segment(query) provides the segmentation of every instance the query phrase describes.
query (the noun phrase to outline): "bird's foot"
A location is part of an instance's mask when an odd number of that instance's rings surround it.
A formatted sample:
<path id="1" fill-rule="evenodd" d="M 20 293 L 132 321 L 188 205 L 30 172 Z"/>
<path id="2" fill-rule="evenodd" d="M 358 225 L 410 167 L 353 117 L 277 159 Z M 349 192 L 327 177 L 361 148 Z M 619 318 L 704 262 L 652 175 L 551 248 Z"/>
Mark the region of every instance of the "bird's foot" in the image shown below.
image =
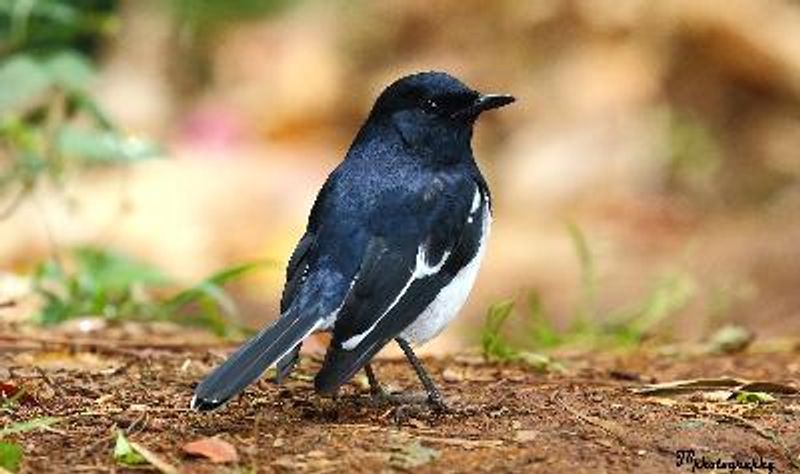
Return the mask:
<path id="1" fill-rule="evenodd" d="M 455 413 L 456 411 L 453 407 L 449 405 L 439 392 L 435 392 L 427 395 L 427 402 L 429 406 L 431 406 L 434 411 L 441 413 Z"/>
<path id="2" fill-rule="evenodd" d="M 451 413 L 456 411 L 448 405 L 440 394 L 431 395 L 426 393 L 389 393 L 384 390 L 376 391 L 371 391 L 371 398 L 376 404 L 383 405 L 392 405 L 400 407 L 422 407 L 426 406 L 438 413 Z"/>

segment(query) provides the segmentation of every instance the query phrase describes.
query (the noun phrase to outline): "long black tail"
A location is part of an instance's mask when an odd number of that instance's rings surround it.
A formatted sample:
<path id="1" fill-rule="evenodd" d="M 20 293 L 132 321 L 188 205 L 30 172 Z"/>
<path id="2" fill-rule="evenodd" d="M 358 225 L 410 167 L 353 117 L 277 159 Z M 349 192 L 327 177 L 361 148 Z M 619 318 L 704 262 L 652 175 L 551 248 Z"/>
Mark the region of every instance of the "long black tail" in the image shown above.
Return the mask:
<path id="1" fill-rule="evenodd" d="M 212 410 L 222 405 L 258 378 L 269 368 L 289 353 L 321 324 L 322 320 L 316 311 L 304 312 L 305 315 L 291 309 L 270 326 L 264 329 L 241 347 L 197 386 L 190 408 L 202 411 Z"/>

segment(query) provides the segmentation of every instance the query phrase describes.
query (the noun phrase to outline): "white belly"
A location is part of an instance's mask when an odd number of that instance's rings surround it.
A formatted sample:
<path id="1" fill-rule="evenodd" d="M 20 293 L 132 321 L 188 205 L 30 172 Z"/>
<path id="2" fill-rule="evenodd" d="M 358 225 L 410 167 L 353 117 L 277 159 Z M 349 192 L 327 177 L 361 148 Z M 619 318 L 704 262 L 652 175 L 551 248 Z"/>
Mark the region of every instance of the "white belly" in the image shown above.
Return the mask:
<path id="1" fill-rule="evenodd" d="M 417 319 L 402 332 L 400 336 L 413 344 L 421 344 L 437 336 L 458 313 L 465 303 L 470 292 L 474 285 L 487 242 L 491 224 L 491 214 L 488 209 L 488 204 L 484 204 L 483 229 L 482 235 L 478 250 L 472 260 L 458 272 L 448 285 L 443 288 L 434 300 L 420 315 Z"/>

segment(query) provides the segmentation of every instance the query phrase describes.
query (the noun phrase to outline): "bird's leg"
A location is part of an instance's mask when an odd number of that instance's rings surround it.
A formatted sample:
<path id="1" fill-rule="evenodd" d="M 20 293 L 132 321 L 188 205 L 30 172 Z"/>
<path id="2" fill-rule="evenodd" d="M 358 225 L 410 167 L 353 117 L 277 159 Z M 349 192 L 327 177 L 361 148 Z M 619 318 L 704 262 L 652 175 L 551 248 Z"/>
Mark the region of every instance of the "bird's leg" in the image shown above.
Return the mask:
<path id="1" fill-rule="evenodd" d="M 420 397 L 419 395 L 396 393 L 389 393 L 379 382 L 370 364 L 366 364 L 364 368 L 370 387 L 370 394 L 373 401 L 379 404 L 388 404 L 401 405 L 426 403 L 429 399 L 425 396 Z"/>
<path id="2" fill-rule="evenodd" d="M 443 397 L 426 371 L 420 360 L 414 353 L 408 342 L 398 336 L 395 340 L 403 351 L 406 357 L 414 369 L 427 394 L 427 402 L 437 410 L 442 411 L 450 411 Z"/>
<path id="3" fill-rule="evenodd" d="M 370 388 L 370 392 L 373 398 L 381 399 L 385 399 L 388 395 L 384 389 L 380 384 L 370 364 L 366 364 L 364 368 L 368 381 Z"/>

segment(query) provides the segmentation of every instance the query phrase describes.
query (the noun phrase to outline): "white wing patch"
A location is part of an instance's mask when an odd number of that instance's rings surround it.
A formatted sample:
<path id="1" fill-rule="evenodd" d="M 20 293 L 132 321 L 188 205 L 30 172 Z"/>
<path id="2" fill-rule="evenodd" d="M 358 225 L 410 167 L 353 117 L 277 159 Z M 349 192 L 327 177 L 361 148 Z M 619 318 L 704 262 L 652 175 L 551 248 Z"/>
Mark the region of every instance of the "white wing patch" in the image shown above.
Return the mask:
<path id="1" fill-rule="evenodd" d="M 447 322 L 454 317 L 463 305 L 474 283 L 485 246 L 485 240 L 488 236 L 491 217 L 488 206 L 488 196 L 483 196 L 478 186 L 476 186 L 467 221 L 468 225 L 473 222 L 475 213 L 483 207 L 484 211 L 483 234 L 479 249 L 476 255 L 468 265 L 462 268 L 450 284 L 442 290 L 437 297 L 414 323 L 402 334 L 406 335 L 410 331 L 417 334 L 412 334 L 411 341 L 420 342 L 434 336 L 443 329 Z M 352 350 L 357 347 L 392 309 L 396 306 L 415 280 L 436 274 L 442 269 L 450 255 L 451 251 L 446 251 L 439 262 L 434 265 L 429 265 L 427 259 L 427 250 L 423 244 L 418 247 L 414 272 L 394 300 L 367 330 L 349 338 L 342 343 L 342 348 L 346 350 Z M 424 319 L 429 321 L 424 328 L 415 323 Z"/>
<path id="2" fill-rule="evenodd" d="M 421 344 L 437 336 L 458 313 L 465 303 L 476 279 L 481 261 L 485 252 L 491 224 L 491 215 L 488 205 L 488 197 L 485 197 L 486 204 L 484 204 L 482 234 L 478 249 L 472 260 L 458 272 L 448 285 L 444 287 L 426 309 L 401 333 L 401 337 L 415 344 Z"/>
<path id="3" fill-rule="evenodd" d="M 427 259 L 427 250 L 424 244 L 418 247 L 414 272 L 401 290 L 392 302 L 382 314 L 375 321 L 370 327 L 363 332 L 349 338 L 342 343 L 342 348 L 346 350 L 351 350 L 357 347 L 361 342 L 399 302 L 408 290 L 414 281 L 420 279 L 433 275 L 439 272 L 445 264 L 451 253 L 449 250 L 444 252 L 440 261 L 434 265 L 429 265 Z"/>
<path id="4" fill-rule="evenodd" d="M 470 215 L 474 214 L 478 209 L 480 207 L 481 201 L 481 195 L 480 190 L 476 185 L 475 195 L 474 193 L 472 204 L 471 203 Z"/>
<path id="5" fill-rule="evenodd" d="M 422 244 L 418 248 L 415 269 L 411 279 L 420 279 L 438 273 L 443 267 L 451 253 L 449 250 L 444 252 L 441 259 L 437 264 L 432 266 L 427 264 L 427 250 Z"/>

